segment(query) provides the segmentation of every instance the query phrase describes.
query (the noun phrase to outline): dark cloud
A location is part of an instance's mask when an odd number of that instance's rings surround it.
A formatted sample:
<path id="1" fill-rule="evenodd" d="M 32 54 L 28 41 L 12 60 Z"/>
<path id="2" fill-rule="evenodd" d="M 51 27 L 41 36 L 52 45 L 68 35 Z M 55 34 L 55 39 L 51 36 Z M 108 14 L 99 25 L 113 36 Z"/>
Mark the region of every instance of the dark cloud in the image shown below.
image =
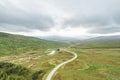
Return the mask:
<path id="1" fill-rule="evenodd" d="M 75 0 L 73 3 L 73 0 L 70 0 L 70 2 L 64 4 L 70 6 L 64 9 L 68 10 L 66 9 L 68 8 L 69 12 L 70 10 L 72 14 L 73 12 L 73 16 L 69 19 L 65 20 L 64 25 L 64 26 L 75 27 L 82 27 L 80 26 L 90 29 L 89 33 L 109 33 L 120 32 L 120 1 L 118 0 L 99 0 L 101 1 L 95 0 Z"/>
<path id="2" fill-rule="evenodd" d="M 104 16 L 95 16 L 84 18 L 86 17 L 82 18 L 84 17 L 78 18 L 80 17 L 75 17 L 65 21 L 64 26 L 75 27 L 81 27 L 88 28 L 90 33 L 103 33 L 103 34 L 105 33 L 109 33 L 120 32 L 120 19 L 118 15 L 118 17 L 114 17 L 116 15 L 111 15 L 112 17 L 107 17 L 103 15 Z"/>
<path id="3" fill-rule="evenodd" d="M 100 27 L 101 26 L 97 27 L 94 27 L 89 30 L 89 33 L 98 33 L 102 34 L 111 33 L 120 32 L 120 27 L 118 26 L 104 26 Z"/>
<path id="4" fill-rule="evenodd" d="M 60 29 L 70 27 L 72 28 L 77 27 L 83 27 L 89 29 L 88 33 L 98 33 L 102 34 L 120 32 L 120 0 L 34 0 L 36 1 L 30 0 L 6 0 L 2 1 L 2 0 L 0 2 L 0 31 L 4 31 L 21 32 L 25 32 L 33 30 L 48 31 L 52 28 L 61 27 L 57 29 Z"/>
<path id="5" fill-rule="evenodd" d="M 79 14 L 78 17 L 74 17 L 65 21 L 64 25 L 67 26 L 65 25 L 69 26 L 73 26 L 76 27 L 74 26 L 79 27 L 80 25 L 86 27 L 91 26 L 95 26 L 108 25 L 110 23 L 111 25 L 110 21 L 111 23 L 111 20 L 102 16 L 103 17 L 97 16 L 83 17 L 79 17 Z"/>
<path id="6" fill-rule="evenodd" d="M 48 30 L 52 27 L 54 26 L 54 21 L 51 16 L 44 14 L 40 13 L 36 13 L 32 12 L 32 10 L 31 8 L 31 12 L 28 12 L 19 8 L 16 8 L 18 7 L 11 4 L 9 7 L 10 2 L 7 7 L 7 4 L 5 5 L 0 4 L 0 30 L 4 30 L 15 31 L 28 31 L 32 29 L 36 29 L 44 31 Z"/>

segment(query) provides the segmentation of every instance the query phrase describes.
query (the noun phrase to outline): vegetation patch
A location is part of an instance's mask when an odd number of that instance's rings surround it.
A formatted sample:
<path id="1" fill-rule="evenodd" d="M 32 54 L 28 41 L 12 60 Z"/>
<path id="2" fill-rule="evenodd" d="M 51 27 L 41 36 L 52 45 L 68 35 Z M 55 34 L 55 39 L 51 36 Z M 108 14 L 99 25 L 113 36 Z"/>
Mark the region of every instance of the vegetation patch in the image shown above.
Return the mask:
<path id="1" fill-rule="evenodd" d="M 50 41 L 37 38 L 24 36 L 18 35 L 16 35 L 5 33 L 0 32 L 0 56 L 11 55 L 13 55 L 25 53 L 32 51 L 40 51 L 42 53 L 48 49 L 50 48 L 53 49 L 55 48 L 56 49 L 60 47 L 65 47 L 69 45 L 66 43 L 54 41 Z"/>
<path id="2" fill-rule="evenodd" d="M 30 77 L 31 72 L 29 71 L 30 70 L 20 65 L 17 65 L 9 63 L 0 62 L 0 80 L 31 80 Z"/>
<path id="3" fill-rule="evenodd" d="M 78 57 L 75 61 L 72 62 L 65 65 L 64 68 L 62 68 L 58 70 L 56 75 L 54 76 L 53 80 L 120 80 L 120 68 L 119 64 L 120 66 L 119 60 L 120 62 L 120 48 L 110 48 L 112 49 L 104 48 L 100 49 L 102 48 L 97 49 L 99 48 L 82 49 L 74 48 L 69 48 L 69 50 L 70 50 L 77 53 Z"/>

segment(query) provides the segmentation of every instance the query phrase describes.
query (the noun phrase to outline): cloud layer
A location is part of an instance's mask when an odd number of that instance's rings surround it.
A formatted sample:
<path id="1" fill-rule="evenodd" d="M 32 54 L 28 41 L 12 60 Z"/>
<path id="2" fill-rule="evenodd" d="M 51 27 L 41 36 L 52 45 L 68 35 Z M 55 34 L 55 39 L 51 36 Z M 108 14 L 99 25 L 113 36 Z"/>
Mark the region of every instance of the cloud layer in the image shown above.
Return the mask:
<path id="1" fill-rule="evenodd" d="M 120 0 L 76 0 L 1 0 L 0 3 L 0 31 L 10 32 L 15 33 L 22 33 L 27 34 L 28 32 L 32 34 L 31 32 L 38 30 L 40 35 L 37 36 L 42 36 L 46 34 L 47 36 L 52 35 L 56 35 L 60 36 L 62 34 L 64 37 L 64 35 L 69 36 L 71 35 L 72 37 L 76 35 L 76 36 L 83 35 L 92 34 L 90 35 L 97 34 L 95 35 L 102 34 L 116 34 L 116 33 L 120 34 Z M 83 31 L 85 30 L 84 34 L 82 33 L 81 35 L 82 29 Z M 74 31 L 68 31 L 69 28 Z M 69 32 L 65 34 L 63 34 L 65 32 Z M 78 29 L 77 31 L 75 30 Z"/>
<path id="2" fill-rule="evenodd" d="M 11 31 L 29 31 L 31 29 L 50 30 L 48 29 L 52 26 L 54 26 L 54 20 L 51 18 L 52 17 L 46 14 L 41 13 L 43 12 L 37 11 L 38 10 L 36 9 L 40 7 L 36 5 L 32 0 L 30 2 L 29 0 L 25 1 L 21 0 L 22 1 L 14 0 L 3 0 L 5 1 L 1 1 L 0 4 L 0 27 L 2 30 L 6 30 L 7 29 Z M 27 3 L 31 3 L 29 4 L 27 6 Z"/>

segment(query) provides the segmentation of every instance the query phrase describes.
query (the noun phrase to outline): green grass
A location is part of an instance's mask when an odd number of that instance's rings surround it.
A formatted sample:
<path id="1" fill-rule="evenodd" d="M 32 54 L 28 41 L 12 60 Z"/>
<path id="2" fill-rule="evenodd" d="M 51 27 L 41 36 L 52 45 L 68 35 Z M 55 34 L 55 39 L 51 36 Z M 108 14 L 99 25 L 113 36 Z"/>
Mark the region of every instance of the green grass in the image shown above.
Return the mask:
<path id="1" fill-rule="evenodd" d="M 106 39 L 100 39 L 100 41 L 98 37 L 98 40 L 93 40 L 95 39 L 91 40 L 93 39 L 87 40 L 86 40 L 78 42 L 78 44 L 73 47 L 80 48 L 120 48 L 120 38 L 113 39 L 109 39 L 105 38 Z M 96 37 L 96 39 L 97 39 L 97 38 Z"/>
<path id="2" fill-rule="evenodd" d="M 72 48 L 69 50 L 76 52 L 78 54 L 78 58 L 74 61 L 70 63 L 65 65 L 64 68 L 60 69 L 54 77 L 53 80 L 120 80 L 120 48 L 106 49 L 82 49 Z"/>
<path id="3" fill-rule="evenodd" d="M 59 42 L 49 41 L 36 38 L 23 36 L 19 35 L 15 35 L 4 33 L 1 32 L 0 35 L 0 66 L 2 66 L 0 69 L 0 80 L 44 80 L 49 72 L 57 65 L 67 60 L 72 58 L 74 56 L 69 53 L 62 51 L 57 51 L 56 54 L 52 55 L 49 55 L 47 54 L 53 50 L 58 50 L 56 49 L 60 47 L 64 47 L 68 46 L 68 44 Z M 120 42 L 119 40 L 116 40 L 112 41 L 108 41 L 90 42 L 82 43 L 74 46 L 73 48 L 69 48 L 69 50 L 77 53 L 78 54 L 78 58 L 72 62 L 69 63 L 61 67 L 56 73 L 53 78 L 53 80 L 120 80 Z M 25 72 L 26 73 L 21 75 L 19 74 L 23 72 Z M 12 73 L 8 74 L 8 73 L 12 71 Z M 5 66 L 7 65 L 12 65 L 10 66 Z M 26 76 L 27 74 L 27 78 Z"/>
<path id="4" fill-rule="evenodd" d="M 120 48 L 120 44 L 119 46 L 120 42 L 119 40 L 116 41 L 111 42 L 113 41 L 105 41 L 101 42 L 103 41 L 99 42 L 90 42 L 86 43 L 88 42 L 84 43 L 81 43 L 78 45 L 74 47 L 83 48 Z"/>
<path id="5" fill-rule="evenodd" d="M 60 42 L 50 41 L 40 39 L 36 38 L 23 36 L 19 35 L 16 35 L 5 33 L 0 32 L 0 56 L 9 55 L 21 54 L 24 53 L 32 51 L 40 51 L 42 52 L 49 48 L 51 49 L 55 48 L 64 47 L 68 46 L 68 44 Z"/>
<path id="6" fill-rule="evenodd" d="M 96 40 L 92 39 L 92 40 L 83 41 L 74 46 L 72 46 L 69 50 L 77 53 L 78 54 L 78 58 L 74 61 L 65 65 L 64 68 L 60 69 L 59 70 L 54 77 L 53 80 L 120 80 L 120 39 L 107 39 L 109 38 L 102 39 L 101 37 L 101 40 Z"/>
<path id="7" fill-rule="evenodd" d="M 0 80 L 32 80 L 32 76 L 30 76 L 30 73 L 32 72 L 28 71 L 30 70 L 20 65 L 10 64 L 12 63 L 6 63 L 0 62 Z"/>
<path id="8" fill-rule="evenodd" d="M 17 74 L 12 74 L 12 73 L 8 75 L 5 70 L 4 67 L 0 68 L 2 72 L 0 72 L 5 74 L 2 75 L 6 77 L 2 79 L 2 77 L 1 76 L 0 80 L 38 80 L 42 80 L 43 77 L 55 66 L 65 60 L 69 59 L 72 56 L 67 53 L 61 52 L 55 52 L 59 54 L 57 54 L 49 56 L 46 54 L 48 54 L 53 50 L 57 50 L 59 48 L 68 46 L 68 44 L 60 42 L 52 41 L 45 40 L 32 37 L 23 36 L 19 35 L 15 35 L 6 33 L 0 32 L 0 62 L 3 63 L 7 63 L 4 65 L 11 64 L 14 66 L 20 65 L 23 69 L 24 68 L 29 71 L 29 73 L 26 78 L 25 75 L 20 76 L 16 73 Z M 10 67 L 6 67 L 6 69 L 12 68 L 12 67 L 11 65 Z M 50 50 L 48 53 L 48 49 Z M 14 67 L 13 70 L 14 72 Z M 19 72 L 19 69 L 18 70 Z M 9 78 L 11 79 L 8 79 Z"/>
<path id="9" fill-rule="evenodd" d="M 30 54 L 32 53 L 21 54 L 17 55 L 7 56 L 0 57 L 0 61 L 3 62 L 15 64 L 19 65 L 18 64 L 23 66 L 30 70 L 31 71 L 31 75 L 35 73 L 37 74 L 35 75 L 38 75 L 38 80 L 45 80 L 46 75 L 50 72 L 51 68 L 52 69 L 57 65 L 63 62 L 64 61 L 65 61 L 71 58 L 72 56 L 72 55 L 66 52 L 62 51 L 57 51 L 59 52 L 55 52 L 57 53 L 53 55 L 46 55 L 49 53 L 41 53 L 37 52 Z M 43 71 L 43 73 L 39 74 L 36 73 L 39 73 L 39 71 Z"/>

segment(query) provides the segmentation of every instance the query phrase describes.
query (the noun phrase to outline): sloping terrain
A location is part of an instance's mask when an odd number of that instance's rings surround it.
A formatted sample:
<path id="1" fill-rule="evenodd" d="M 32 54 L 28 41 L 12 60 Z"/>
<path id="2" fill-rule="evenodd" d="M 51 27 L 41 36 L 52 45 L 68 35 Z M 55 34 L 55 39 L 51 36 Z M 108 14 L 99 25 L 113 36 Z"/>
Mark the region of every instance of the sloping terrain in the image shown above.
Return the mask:
<path id="1" fill-rule="evenodd" d="M 120 36 L 109 36 L 107 37 L 98 37 L 89 39 L 82 41 L 78 42 L 77 46 L 74 47 L 81 48 L 120 48 Z"/>
<path id="2" fill-rule="evenodd" d="M 54 75 L 53 80 L 120 80 L 120 48 L 120 37 L 118 36 L 110 36 L 108 37 L 99 37 L 86 40 L 78 42 L 77 45 L 75 45 L 69 48 L 69 51 L 72 51 L 77 53 L 78 57 L 76 60 L 70 63 L 65 65 L 63 68 L 59 69 L 57 73 Z"/>
<path id="3" fill-rule="evenodd" d="M 45 40 L 37 38 L 24 36 L 19 35 L 15 35 L 6 33 L 0 32 L 0 71 L 0 80 L 43 80 L 44 76 L 55 66 L 60 63 L 71 58 L 71 55 L 69 53 L 65 53 L 60 51 L 57 51 L 57 49 L 63 47 L 67 47 L 68 45 L 68 44 L 60 42 L 52 41 Z M 48 55 L 50 50 L 51 52 L 52 50 L 56 50 L 56 54 L 52 55 Z"/>
<path id="4" fill-rule="evenodd" d="M 25 53 L 29 51 L 34 51 L 38 50 L 41 51 L 45 50 L 49 48 L 55 48 L 64 47 L 68 45 L 68 44 L 60 42 L 50 41 L 36 38 L 23 36 L 19 35 L 15 35 L 6 33 L 0 32 L 0 56 L 3 55 L 7 55 L 16 54 Z"/>

